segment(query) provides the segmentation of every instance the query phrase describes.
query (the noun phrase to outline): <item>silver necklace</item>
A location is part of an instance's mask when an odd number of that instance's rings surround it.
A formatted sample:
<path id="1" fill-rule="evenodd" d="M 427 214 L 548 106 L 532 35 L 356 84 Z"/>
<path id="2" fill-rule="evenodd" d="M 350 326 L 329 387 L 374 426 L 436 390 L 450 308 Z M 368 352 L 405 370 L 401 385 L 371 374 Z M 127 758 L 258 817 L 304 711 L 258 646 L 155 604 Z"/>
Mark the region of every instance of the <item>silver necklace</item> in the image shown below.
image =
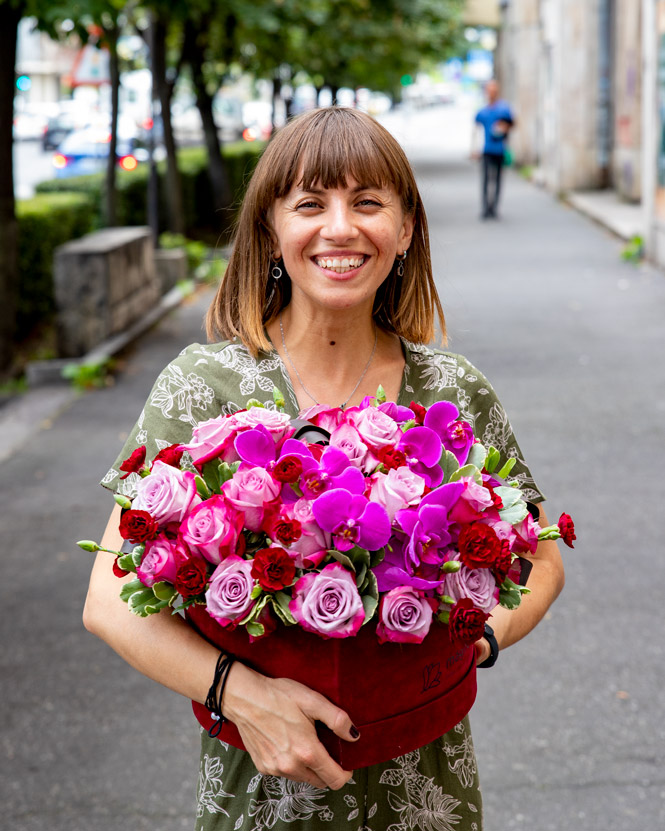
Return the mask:
<path id="1" fill-rule="evenodd" d="M 303 390 L 314 402 L 318 407 L 320 403 L 311 392 L 307 389 L 291 357 L 286 345 L 282 317 L 280 313 L 279 322 L 282 344 L 284 352 Z M 351 393 L 345 401 L 340 405 L 340 409 L 344 409 L 359 387 L 371 364 L 377 347 L 378 339 L 378 330 L 375 325 L 375 339 L 373 349 L 369 359 L 361 375 Z"/>

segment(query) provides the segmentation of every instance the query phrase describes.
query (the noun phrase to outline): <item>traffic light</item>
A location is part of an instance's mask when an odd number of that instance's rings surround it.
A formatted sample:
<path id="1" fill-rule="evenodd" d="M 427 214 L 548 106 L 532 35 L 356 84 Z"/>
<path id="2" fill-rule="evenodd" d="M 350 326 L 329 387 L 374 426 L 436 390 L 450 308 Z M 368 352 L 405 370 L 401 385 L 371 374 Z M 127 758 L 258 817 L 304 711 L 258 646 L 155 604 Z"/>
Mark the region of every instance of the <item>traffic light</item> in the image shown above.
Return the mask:
<path id="1" fill-rule="evenodd" d="M 16 88 L 22 92 L 26 92 L 30 90 L 32 83 L 31 78 L 27 75 L 19 75 L 16 80 Z"/>

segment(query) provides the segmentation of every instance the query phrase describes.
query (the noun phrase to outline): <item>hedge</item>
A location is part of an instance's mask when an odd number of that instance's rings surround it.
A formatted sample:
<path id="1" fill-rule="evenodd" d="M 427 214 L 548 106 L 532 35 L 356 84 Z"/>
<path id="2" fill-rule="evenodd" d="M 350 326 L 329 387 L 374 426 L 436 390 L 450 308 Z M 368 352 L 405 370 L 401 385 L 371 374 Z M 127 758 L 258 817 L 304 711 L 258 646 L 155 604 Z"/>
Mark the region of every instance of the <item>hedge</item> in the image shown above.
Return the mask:
<path id="1" fill-rule="evenodd" d="M 229 230 L 215 213 L 212 191 L 207 170 L 207 154 L 203 147 L 191 147 L 178 150 L 178 166 L 181 173 L 186 233 L 191 236 L 198 236 L 207 231 L 218 235 Z M 150 166 L 142 164 L 133 172 L 118 170 L 117 183 L 118 196 L 117 207 L 118 225 L 147 225 L 147 190 Z M 259 142 L 238 142 L 223 146 L 223 153 L 234 205 L 239 204 L 248 180 L 265 145 Z M 104 226 L 104 206 L 103 201 L 104 175 L 99 174 L 51 180 L 39 184 L 36 189 L 38 193 L 74 192 L 87 194 L 95 207 L 95 221 L 98 227 Z M 160 230 L 166 230 L 165 162 L 160 162 L 157 167 L 159 180 L 159 204 Z M 227 227 L 232 216 L 226 222 Z"/>
<path id="2" fill-rule="evenodd" d="M 83 193 L 45 193 L 26 200 L 18 200 L 16 209 L 18 224 L 19 289 L 17 303 L 17 321 L 19 340 L 28 335 L 35 325 L 49 318 L 54 310 L 53 277 L 53 260 L 55 248 L 72 239 L 80 237 L 91 231 L 94 226 L 93 202 L 90 195 Z"/>

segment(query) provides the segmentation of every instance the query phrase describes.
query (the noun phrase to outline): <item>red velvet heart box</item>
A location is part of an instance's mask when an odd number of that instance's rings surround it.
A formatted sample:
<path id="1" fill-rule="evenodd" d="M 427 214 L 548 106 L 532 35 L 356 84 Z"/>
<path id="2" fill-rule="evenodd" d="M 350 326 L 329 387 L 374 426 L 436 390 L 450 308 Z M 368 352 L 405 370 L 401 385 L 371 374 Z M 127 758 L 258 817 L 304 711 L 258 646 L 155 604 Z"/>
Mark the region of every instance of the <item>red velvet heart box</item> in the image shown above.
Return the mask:
<path id="1" fill-rule="evenodd" d="M 204 606 L 192 606 L 187 611 L 188 620 L 207 640 L 268 677 L 289 677 L 318 691 L 346 711 L 362 735 L 356 742 L 345 742 L 321 724 L 318 730 L 320 739 L 332 757 L 347 771 L 387 761 L 431 742 L 455 726 L 470 710 L 476 695 L 476 682 L 474 648 L 451 643 L 447 626 L 434 622 L 422 644 L 378 643 L 375 624 L 364 626 L 357 636 L 343 639 L 324 639 L 297 626 L 289 627 L 281 625 L 269 635 L 252 642 L 242 626 L 232 631 L 221 627 L 210 617 Z M 234 724 L 225 721 L 218 739 L 244 750 L 241 737 Z M 200 724 L 208 730 L 214 723 L 207 708 L 193 701 L 193 710 Z"/>

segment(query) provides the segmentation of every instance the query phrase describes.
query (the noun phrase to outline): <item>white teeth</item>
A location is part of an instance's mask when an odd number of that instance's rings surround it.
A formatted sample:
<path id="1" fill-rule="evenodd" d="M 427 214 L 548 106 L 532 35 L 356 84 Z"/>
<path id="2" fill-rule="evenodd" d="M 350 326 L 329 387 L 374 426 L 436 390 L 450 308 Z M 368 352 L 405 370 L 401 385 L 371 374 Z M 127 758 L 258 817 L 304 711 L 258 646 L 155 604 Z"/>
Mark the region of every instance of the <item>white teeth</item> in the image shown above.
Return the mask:
<path id="1" fill-rule="evenodd" d="M 359 267 L 366 261 L 364 256 L 359 257 L 327 258 L 317 258 L 316 262 L 319 267 L 337 271 L 340 273 Z"/>

